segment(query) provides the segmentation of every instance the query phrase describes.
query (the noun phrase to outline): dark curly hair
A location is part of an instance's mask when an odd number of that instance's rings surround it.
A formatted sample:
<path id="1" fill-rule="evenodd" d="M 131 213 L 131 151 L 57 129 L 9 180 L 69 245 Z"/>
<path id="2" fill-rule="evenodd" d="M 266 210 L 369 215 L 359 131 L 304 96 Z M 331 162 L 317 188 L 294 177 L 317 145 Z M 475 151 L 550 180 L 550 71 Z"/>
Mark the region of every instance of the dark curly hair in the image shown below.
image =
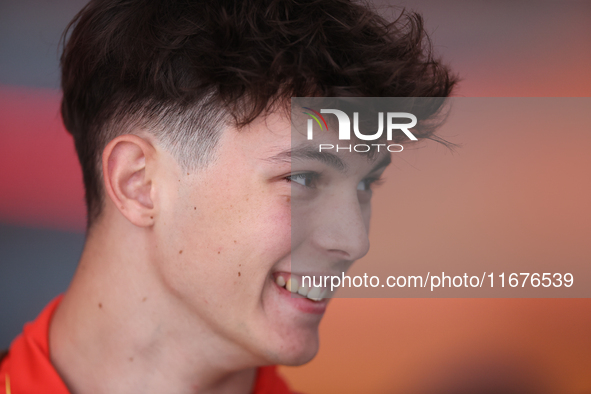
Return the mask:
<path id="1" fill-rule="evenodd" d="M 150 131 L 174 154 L 181 166 L 188 169 L 206 165 L 210 160 L 222 130 L 227 125 L 242 127 L 264 112 L 289 108 L 290 97 L 322 96 L 327 97 L 448 97 L 458 79 L 435 58 L 420 15 L 404 11 L 392 23 L 383 18 L 367 3 L 344 0 L 93 0 L 77 14 L 64 33 L 61 63 L 63 98 L 61 110 L 66 129 L 73 135 L 84 178 L 89 227 L 100 214 L 104 201 L 101 164 L 102 150 L 111 139 L 139 127 Z"/>

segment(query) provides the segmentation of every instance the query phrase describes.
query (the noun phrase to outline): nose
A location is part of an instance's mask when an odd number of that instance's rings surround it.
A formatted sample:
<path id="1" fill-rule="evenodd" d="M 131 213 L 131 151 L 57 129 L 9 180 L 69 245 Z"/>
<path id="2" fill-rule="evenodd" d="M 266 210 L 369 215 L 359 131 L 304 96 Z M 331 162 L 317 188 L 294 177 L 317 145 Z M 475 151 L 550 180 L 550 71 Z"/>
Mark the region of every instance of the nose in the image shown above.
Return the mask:
<path id="1" fill-rule="evenodd" d="M 369 240 L 368 236 L 369 228 L 370 206 L 361 206 L 355 193 L 338 195 L 327 196 L 326 201 L 318 207 L 314 219 L 313 228 L 310 234 L 312 244 L 318 249 L 334 258 L 347 260 L 352 262 L 366 255 L 369 250 Z"/>

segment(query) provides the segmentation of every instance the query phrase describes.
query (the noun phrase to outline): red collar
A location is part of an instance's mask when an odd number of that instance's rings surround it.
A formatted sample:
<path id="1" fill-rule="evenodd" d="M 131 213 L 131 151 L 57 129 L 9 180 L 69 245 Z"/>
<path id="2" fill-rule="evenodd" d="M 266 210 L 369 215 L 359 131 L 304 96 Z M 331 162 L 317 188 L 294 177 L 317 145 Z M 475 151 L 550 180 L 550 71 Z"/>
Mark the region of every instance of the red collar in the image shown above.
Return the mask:
<path id="1" fill-rule="evenodd" d="M 12 343 L 8 354 L 2 361 L 0 365 L 0 393 L 15 394 L 37 394 L 41 393 L 64 394 L 70 393 L 50 361 L 49 352 L 48 334 L 51 317 L 62 299 L 61 294 L 48 304 L 35 321 L 25 325 L 23 332 Z M 277 373 L 275 366 L 259 367 L 253 394 L 291 394 L 286 384 Z"/>

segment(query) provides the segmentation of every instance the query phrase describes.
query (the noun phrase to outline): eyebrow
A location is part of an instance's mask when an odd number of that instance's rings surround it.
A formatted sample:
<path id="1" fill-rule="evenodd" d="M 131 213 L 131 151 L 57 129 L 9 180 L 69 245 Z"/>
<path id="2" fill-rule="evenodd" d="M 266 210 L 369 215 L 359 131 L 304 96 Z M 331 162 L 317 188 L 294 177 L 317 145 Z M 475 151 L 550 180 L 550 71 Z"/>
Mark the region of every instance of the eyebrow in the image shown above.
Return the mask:
<path id="1" fill-rule="evenodd" d="M 272 162 L 291 163 L 292 160 L 316 160 L 336 169 L 341 172 L 345 172 L 347 169 L 347 165 L 343 162 L 341 158 L 334 154 L 329 152 L 319 152 L 317 149 L 310 146 L 302 146 L 292 149 L 285 150 L 267 159 Z"/>
<path id="2" fill-rule="evenodd" d="M 386 167 L 390 165 L 392 161 L 391 156 L 391 154 L 386 154 L 375 164 L 369 173 L 371 173 Z"/>
<path id="3" fill-rule="evenodd" d="M 269 161 L 279 163 L 291 163 L 292 160 L 317 160 L 341 172 L 346 172 L 348 167 L 344 161 L 338 156 L 333 153 L 327 152 L 319 152 L 316 148 L 309 146 L 303 146 L 292 149 L 285 150 L 267 159 Z M 373 167 L 370 171 L 370 173 L 388 166 L 391 162 L 391 155 L 387 154 L 382 157 Z"/>

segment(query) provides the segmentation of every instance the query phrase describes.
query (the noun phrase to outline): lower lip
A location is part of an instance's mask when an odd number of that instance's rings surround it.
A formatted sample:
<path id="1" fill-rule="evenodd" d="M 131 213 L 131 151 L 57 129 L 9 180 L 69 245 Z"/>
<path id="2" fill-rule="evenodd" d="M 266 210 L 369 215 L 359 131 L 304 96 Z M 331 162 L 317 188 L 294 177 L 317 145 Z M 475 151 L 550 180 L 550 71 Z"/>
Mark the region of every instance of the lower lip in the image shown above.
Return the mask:
<path id="1" fill-rule="evenodd" d="M 302 312 L 312 314 L 321 315 L 325 312 L 328 302 L 328 298 L 321 301 L 313 301 L 309 299 L 298 294 L 293 294 L 285 288 L 278 285 L 273 280 L 274 287 L 278 292 L 280 296 L 285 298 L 287 303 L 288 302 L 295 308 Z"/>

